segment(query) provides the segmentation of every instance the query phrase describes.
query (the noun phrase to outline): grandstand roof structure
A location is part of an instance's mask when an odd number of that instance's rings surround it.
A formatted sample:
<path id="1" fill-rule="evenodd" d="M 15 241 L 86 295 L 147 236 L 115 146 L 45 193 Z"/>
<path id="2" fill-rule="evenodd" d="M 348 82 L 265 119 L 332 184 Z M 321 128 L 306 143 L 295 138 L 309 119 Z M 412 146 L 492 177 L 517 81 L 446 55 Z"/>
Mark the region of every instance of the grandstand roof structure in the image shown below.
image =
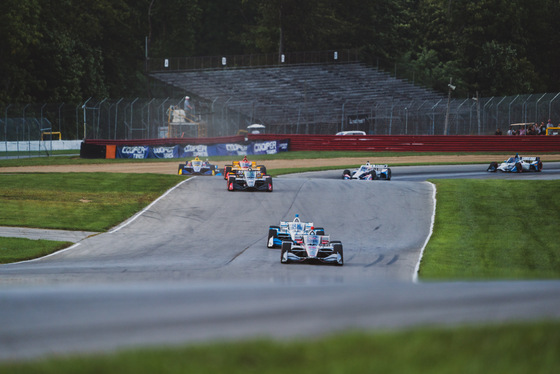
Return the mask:
<path id="1" fill-rule="evenodd" d="M 200 102 L 205 101 L 223 107 L 236 110 L 248 118 L 246 122 L 263 123 L 269 126 L 291 124 L 299 124 L 340 123 L 346 116 L 372 111 L 381 106 L 410 106 L 428 102 L 432 104 L 442 100 L 443 95 L 432 90 L 417 86 L 407 81 L 395 78 L 387 73 L 359 62 L 346 63 L 277 66 L 248 68 L 231 68 L 189 71 L 160 71 L 151 73 L 152 77 L 182 90 Z"/>

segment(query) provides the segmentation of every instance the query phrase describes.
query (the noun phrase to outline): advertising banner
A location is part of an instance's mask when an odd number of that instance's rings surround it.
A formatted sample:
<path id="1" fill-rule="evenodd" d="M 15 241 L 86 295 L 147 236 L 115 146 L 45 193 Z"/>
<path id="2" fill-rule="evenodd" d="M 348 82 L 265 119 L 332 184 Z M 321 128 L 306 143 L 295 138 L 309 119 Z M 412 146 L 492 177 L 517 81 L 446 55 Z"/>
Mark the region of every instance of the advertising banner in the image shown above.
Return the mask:
<path id="1" fill-rule="evenodd" d="M 244 144 L 239 144 L 233 143 L 209 145 L 157 146 L 152 147 L 146 146 L 118 146 L 116 152 L 115 158 L 134 158 L 138 159 L 155 158 L 188 158 L 193 157 L 230 156 L 273 154 L 288 151 L 289 139 L 283 140 L 259 141 Z"/>
<path id="2" fill-rule="evenodd" d="M 146 146 L 123 146 L 118 148 L 117 146 L 115 158 L 126 158 L 143 159 L 148 158 L 149 154 L 150 147 Z"/>

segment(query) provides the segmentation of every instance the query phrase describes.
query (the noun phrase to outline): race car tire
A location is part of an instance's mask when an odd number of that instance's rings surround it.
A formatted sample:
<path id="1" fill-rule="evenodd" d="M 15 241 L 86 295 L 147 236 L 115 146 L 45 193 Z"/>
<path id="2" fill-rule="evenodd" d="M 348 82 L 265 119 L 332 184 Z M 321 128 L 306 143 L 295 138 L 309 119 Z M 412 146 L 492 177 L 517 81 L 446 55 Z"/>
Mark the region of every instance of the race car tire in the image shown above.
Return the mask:
<path id="1" fill-rule="evenodd" d="M 342 179 L 349 179 L 351 178 L 351 174 L 349 170 L 344 170 L 342 175 Z"/>
<path id="2" fill-rule="evenodd" d="M 273 178 L 269 177 L 267 179 L 266 177 L 267 191 L 268 192 L 272 192 L 273 190 L 273 184 L 272 179 Z"/>
<path id="3" fill-rule="evenodd" d="M 523 171 L 521 163 L 517 162 L 515 166 L 516 166 L 516 171 L 517 173 L 521 173 Z"/>
<path id="4" fill-rule="evenodd" d="M 340 254 L 341 260 L 341 262 L 340 263 L 336 263 L 335 265 L 342 266 L 344 262 L 343 257 L 343 247 L 341 243 L 336 243 L 334 244 L 333 245 L 334 253 L 336 253 Z"/>
<path id="5" fill-rule="evenodd" d="M 290 262 L 290 261 L 286 255 L 287 253 L 291 248 L 292 243 L 288 242 L 284 242 L 282 243 L 281 252 L 281 263 L 286 264 Z"/>
<path id="6" fill-rule="evenodd" d="M 232 169 L 232 166 L 225 166 L 224 169 L 224 179 L 227 180 L 228 178 L 228 173 L 230 173 Z"/>
<path id="7" fill-rule="evenodd" d="M 498 166 L 497 162 L 491 162 L 487 170 L 487 171 L 492 172 L 496 172 L 498 167 Z"/>
<path id="8" fill-rule="evenodd" d="M 276 247 L 274 244 L 273 239 L 272 241 L 270 240 L 278 237 L 278 232 L 280 228 L 277 226 L 270 226 L 269 229 L 268 237 L 267 242 L 267 247 L 270 248 L 274 248 Z"/>
<path id="9" fill-rule="evenodd" d="M 536 171 L 539 172 L 541 171 L 543 167 L 543 164 L 540 160 L 537 165 L 537 167 Z"/>
<path id="10" fill-rule="evenodd" d="M 233 185 L 235 181 L 235 177 L 229 177 L 227 183 L 227 187 L 228 191 L 235 191 L 235 187 L 234 189 Z"/>
<path id="11" fill-rule="evenodd" d="M 179 164 L 178 169 L 178 174 L 181 175 L 182 175 L 182 171 L 183 167 L 187 166 L 185 165 L 187 164 Z"/>
<path id="12" fill-rule="evenodd" d="M 391 170 L 392 169 L 388 168 L 387 173 L 386 180 L 389 180 L 387 181 L 391 180 L 392 174 Z"/>
<path id="13" fill-rule="evenodd" d="M 371 180 L 375 180 L 378 179 L 376 171 L 371 171 L 370 176 L 371 174 L 372 178 Z"/>

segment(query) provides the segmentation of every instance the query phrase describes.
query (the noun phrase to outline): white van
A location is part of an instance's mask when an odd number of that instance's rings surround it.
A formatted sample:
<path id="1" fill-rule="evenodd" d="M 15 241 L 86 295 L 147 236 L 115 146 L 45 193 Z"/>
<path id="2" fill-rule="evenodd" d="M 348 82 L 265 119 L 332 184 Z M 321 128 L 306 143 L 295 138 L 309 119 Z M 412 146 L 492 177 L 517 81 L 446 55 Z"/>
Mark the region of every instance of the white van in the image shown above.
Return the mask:
<path id="1" fill-rule="evenodd" d="M 336 133 L 336 135 L 365 135 L 367 134 L 363 131 L 354 130 L 352 131 L 344 131 Z"/>

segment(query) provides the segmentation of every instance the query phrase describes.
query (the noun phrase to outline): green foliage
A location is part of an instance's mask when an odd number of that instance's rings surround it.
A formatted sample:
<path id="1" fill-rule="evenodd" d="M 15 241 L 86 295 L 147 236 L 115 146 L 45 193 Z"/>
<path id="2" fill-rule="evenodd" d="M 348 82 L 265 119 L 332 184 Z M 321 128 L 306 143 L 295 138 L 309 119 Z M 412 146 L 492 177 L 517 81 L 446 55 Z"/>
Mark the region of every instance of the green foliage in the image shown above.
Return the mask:
<path id="1" fill-rule="evenodd" d="M 560 17 L 560 3 L 556 0 L 455 0 L 386 0 L 372 1 L 350 0 L 218 0 L 212 1 L 190 0 L 100 0 L 92 2 L 73 0 L 5 0 L 0 3 L 0 103 L 29 102 L 81 102 L 90 97 L 128 97 L 145 95 L 147 88 L 145 70 L 146 43 L 149 57 L 179 57 L 184 56 L 290 52 L 352 48 L 361 49 L 363 58 L 373 63 L 384 62 L 381 66 L 390 66 L 397 62 L 415 73 L 415 81 L 445 92 L 450 77 L 455 82 L 461 95 L 479 91 L 481 96 L 560 91 L 560 85 L 560 33 L 555 32 L 555 25 Z"/>

